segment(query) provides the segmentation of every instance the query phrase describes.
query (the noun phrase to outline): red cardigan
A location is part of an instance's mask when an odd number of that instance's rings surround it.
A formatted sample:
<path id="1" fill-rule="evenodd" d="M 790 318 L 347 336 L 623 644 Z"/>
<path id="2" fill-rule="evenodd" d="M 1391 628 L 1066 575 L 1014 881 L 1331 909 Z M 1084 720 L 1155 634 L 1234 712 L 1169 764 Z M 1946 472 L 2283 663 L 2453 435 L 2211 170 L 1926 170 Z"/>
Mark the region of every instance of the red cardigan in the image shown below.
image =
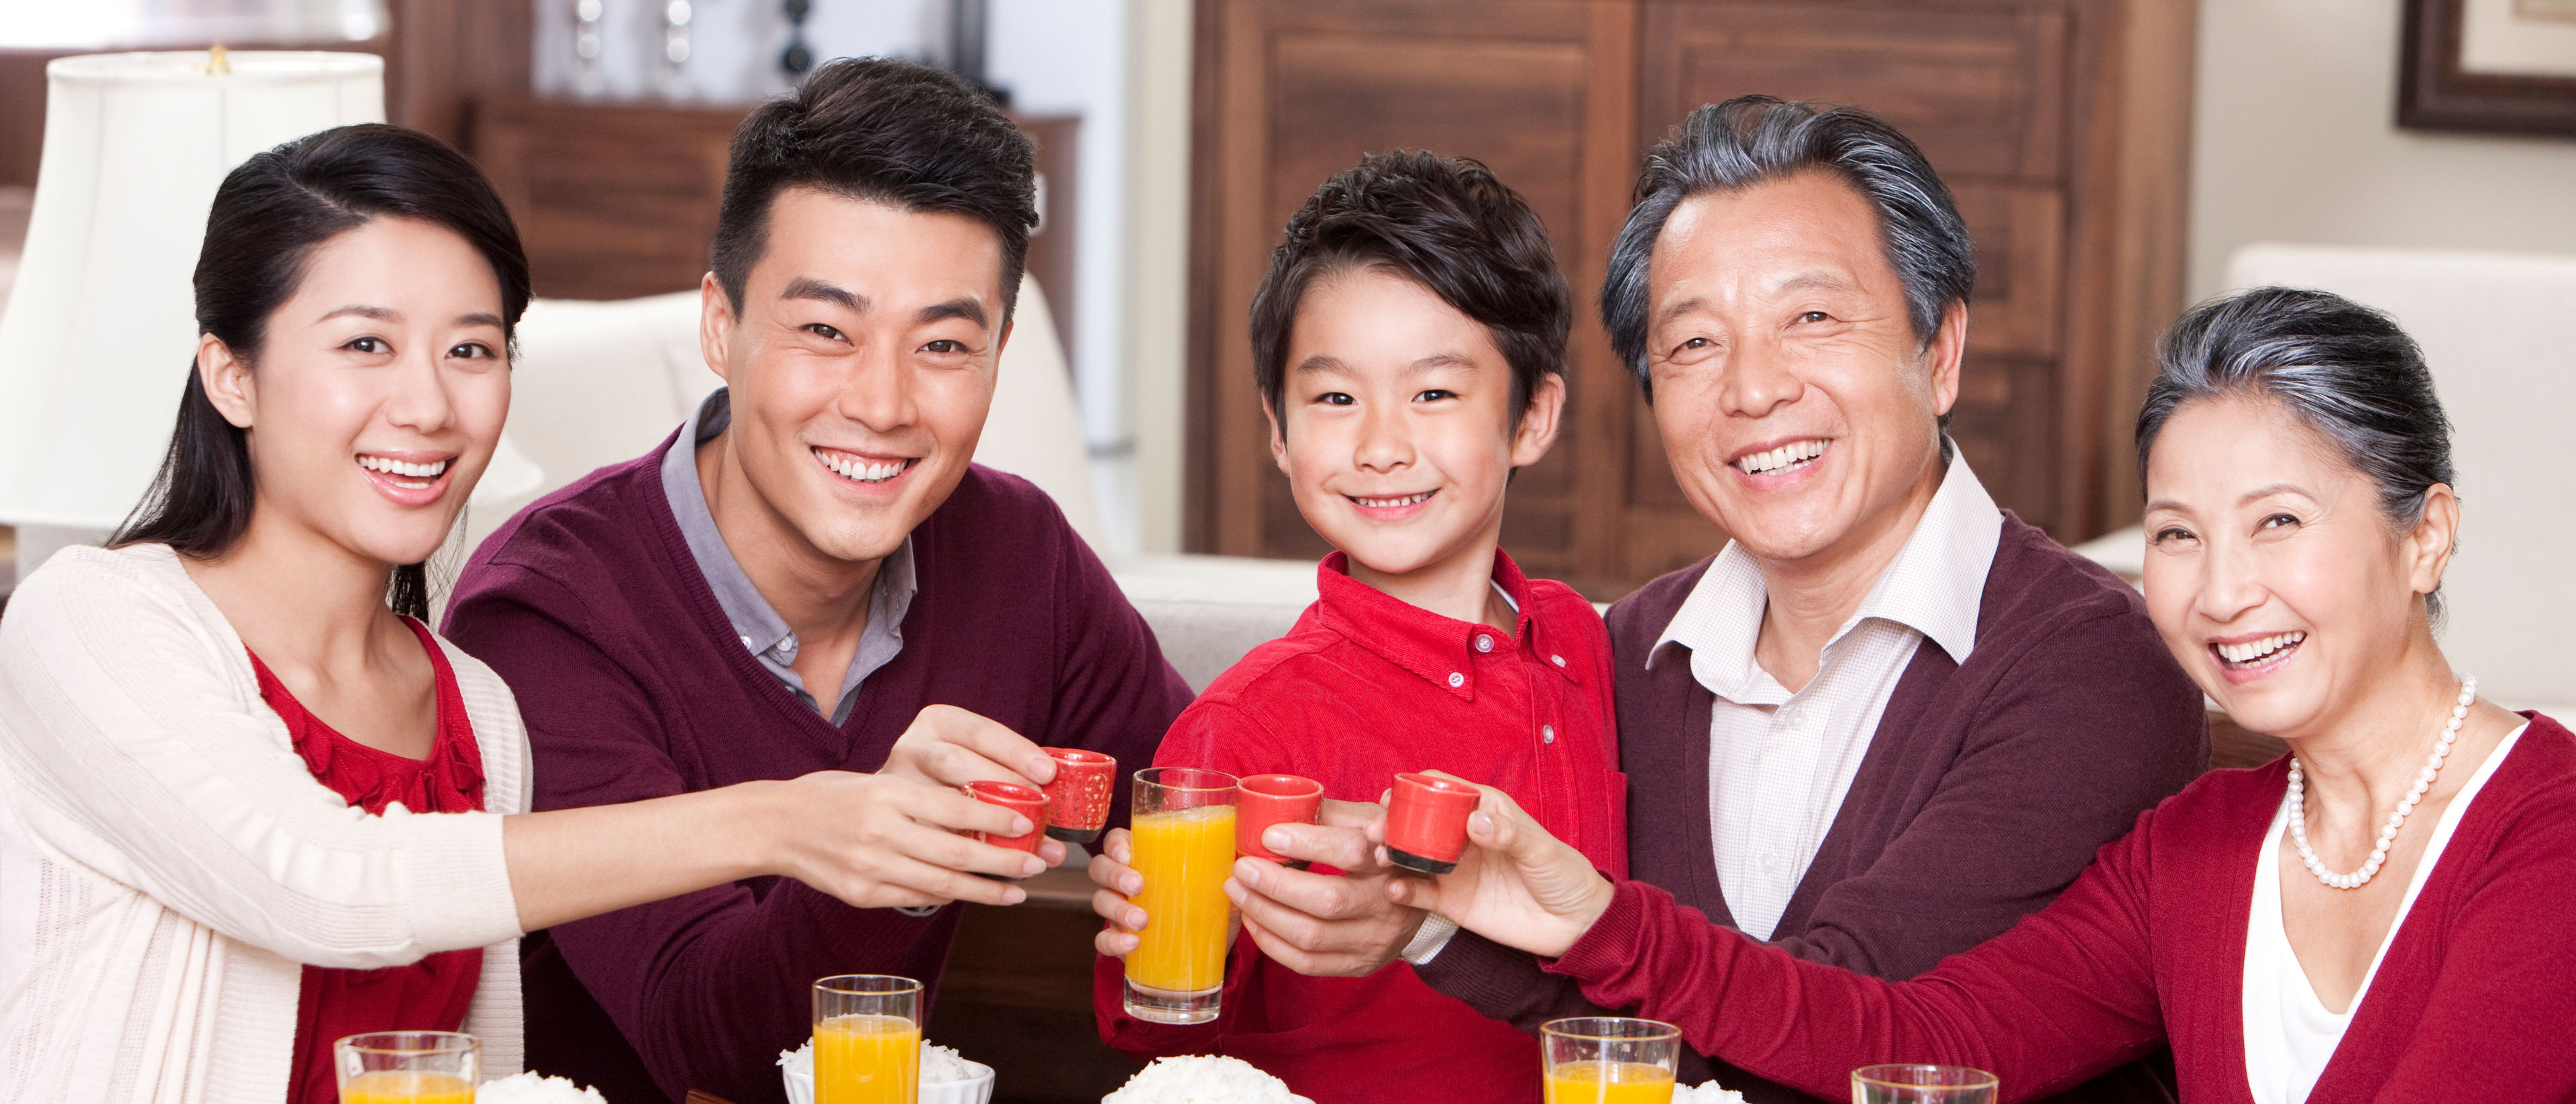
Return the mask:
<path id="1" fill-rule="evenodd" d="M 1829 1098 L 1847 1091 L 1849 1070 L 1873 1062 L 1929 1060 L 1995 1071 L 2012 1101 L 2058 1090 L 2170 1040 L 2186 1102 L 2250 1102 L 2243 1047 L 2242 966 L 2255 863 L 2286 786 L 2286 757 L 2260 769 L 2213 772 L 2147 813 L 2056 901 L 1999 936 L 1910 981 L 1892 983 L 1800 959 L 1710 923 L 1649 884 L 1623 882 L 1603 919 L 1548 970 L 1577 980 L 1593 1002 L 1680 1024 L 1693 1046 L 1758 1074 Z M 2473 802 L 2396 935 L 2345 1037 L 2311 1094 L 2311 1101 L 2576 1100 L 2576 763 L 2576 736 L 2550 718 L 2529 714 L 2531 725 Z"/>

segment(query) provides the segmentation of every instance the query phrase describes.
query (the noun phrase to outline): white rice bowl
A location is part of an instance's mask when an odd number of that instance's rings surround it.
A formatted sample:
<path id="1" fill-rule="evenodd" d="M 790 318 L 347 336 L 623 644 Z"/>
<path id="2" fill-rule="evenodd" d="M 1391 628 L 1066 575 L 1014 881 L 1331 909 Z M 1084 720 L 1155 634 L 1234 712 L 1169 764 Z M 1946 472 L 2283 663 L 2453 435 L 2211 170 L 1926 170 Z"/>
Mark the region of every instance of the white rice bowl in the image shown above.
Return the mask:
<path id="1" fill-rule="evenodd" d="M 1290 1091 L 1283 1081 L 1239 1059 L 1220 1056 L 1188 1056 L 1157 1059 L 1104 1099 L 1102 1104 L 1314 1104 L 1309 1100 Z"/>
<path id="2" fill-rule="evenodd" d="M 578 1086 L 568 1078 L 543 1076 L 532 1071 L 523 1072 L 486 1082 L 477 1087 L 475 1104 L 605 1104 L 604 1097 L 594 1088 Z"/>
<path id="3" fill-rule="evenodd" d="M 1678 1087 L 1672 1097 L 1673 1104 L 1745 1104 L 1745 1099 L 1739 1091 L 1721 1089 L 1714 1080 L 1694 1086 Z"/>
<path id="4" fill-rule="evenodd" d="M 921 1048 L 918 1104 L 987 1104 L 991 1098 L 996 1073 L 991 1067 L 963 1058 L 957 1050 L 925 1041 Z M 796 1051 L 782 1051 L 778 1059 L 790 1104 L 815 1104 L 812 1043 L 810 1038 Z"/>

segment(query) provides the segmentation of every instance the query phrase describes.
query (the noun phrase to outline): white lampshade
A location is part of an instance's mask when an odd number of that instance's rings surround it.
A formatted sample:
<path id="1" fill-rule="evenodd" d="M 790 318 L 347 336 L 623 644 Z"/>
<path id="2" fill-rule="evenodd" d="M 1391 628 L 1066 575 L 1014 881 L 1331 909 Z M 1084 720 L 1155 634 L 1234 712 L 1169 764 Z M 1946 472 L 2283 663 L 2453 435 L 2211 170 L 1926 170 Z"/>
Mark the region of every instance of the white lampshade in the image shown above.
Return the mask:
<path id="1" fill-rule="evenodd" d="M 39 176 L 20 266 L 0 327 L 0 523 L 104 531 L 121 522 L 145 492 L 164 454 L 197 339 L 191 280 L 215 191 L 226 174 L 251 155 L 292 139 L 337 126 L 384 120 L 383 59 L 372 54 L 335 52 L 240 52 L 229 55 L 230 73 L 209 75 L 205 52 L 87 55 L 48 64 L 49 97 Z M 505 445 L 484 483 L 532 486 L 538 479 L 523 455 Z"/>

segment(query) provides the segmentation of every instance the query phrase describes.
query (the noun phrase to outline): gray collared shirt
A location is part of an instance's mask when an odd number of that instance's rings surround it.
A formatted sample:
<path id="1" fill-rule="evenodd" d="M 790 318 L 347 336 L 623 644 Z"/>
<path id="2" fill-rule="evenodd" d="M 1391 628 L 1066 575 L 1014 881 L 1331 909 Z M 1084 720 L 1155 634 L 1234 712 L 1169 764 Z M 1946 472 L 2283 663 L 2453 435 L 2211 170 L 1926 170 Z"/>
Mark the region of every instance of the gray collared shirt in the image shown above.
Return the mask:
<path id="1" fill-rule="evenodd" d="M 718 530 L 700 483 L 695 449 L 723 432 L 729 424 L 729 390 L 717 389 L 697 408 L 665 455 L 660 469 L 663 489 L 694 560 L 743 646 L 810 709 L 822 710 L 793 665 L 800 645 L 796 636 L 743 571 Z M 846 723 L 864 680 L 897 656 L 902 648 L 902 624 L 917 591 L 913 546 L 909 537 L 883 561 L 875 583 L 869 617 L 829 718 L 835 727 Z"/>

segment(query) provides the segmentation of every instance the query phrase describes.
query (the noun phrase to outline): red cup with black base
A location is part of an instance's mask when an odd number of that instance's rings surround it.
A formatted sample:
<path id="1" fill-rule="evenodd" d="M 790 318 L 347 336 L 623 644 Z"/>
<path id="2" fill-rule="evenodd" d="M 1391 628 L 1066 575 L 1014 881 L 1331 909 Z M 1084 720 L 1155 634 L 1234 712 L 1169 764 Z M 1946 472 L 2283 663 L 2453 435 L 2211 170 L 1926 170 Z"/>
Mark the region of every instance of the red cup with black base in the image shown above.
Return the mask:
<path id="1" fill-rule="evenodd" d="M 1100 836 L 1110 815 L 1118 767 L 1114 757 L 1085 749 L 1049 747 L 1043 749 L 1056 764 L 1055 778 L 1044 788 L 1050 805 L 1044 834 L 1061 841 L 1089 844 Z"/>
<path id="2" fill-rule="evenodd" d="M 1480 801 L 1480 792 L 1471 785 L 1430 775 L 1410 772 L 1396 775 L 1387 816 L 1386 839 L 1390 863 L 1401 868 L 1425 874 L 1446 874 L 1453 871 L 1467 844 L 1467 820 Z"/>
<path id="3" fill-rule="evenodd" d="M 1027 818 L 1033 827 L 1029 832 L 1016 836 L 1001 836 L 979 831 L 969 834 L 975 839 L 998 847 L 1035 853 L 1048 819 L 1048 797 L 1043 791 L 1019 784 L 994 780 L 976 780 L 962 787 L 965 793 L 977 800 L 1009 809 Z M 992 875 L 982 875 L 1003 880 L 1020 880 Z"/>
<path id="4" fill-rule="evenodd" d="M 1284 774 L 1269 774 L 1244 777 L 1238 782 L 1236 804 L 1236 837 L 1238 854 L 1278 862 L 1297 870 L 1309 869 L 1308 860 L 1290 860 L 1269 850 L 1261 842 L 1262 833 L 1271 825 L 1285 823 L 1316 823 L 1323 791 L 1319 782 L 1299 776 Z"/>

